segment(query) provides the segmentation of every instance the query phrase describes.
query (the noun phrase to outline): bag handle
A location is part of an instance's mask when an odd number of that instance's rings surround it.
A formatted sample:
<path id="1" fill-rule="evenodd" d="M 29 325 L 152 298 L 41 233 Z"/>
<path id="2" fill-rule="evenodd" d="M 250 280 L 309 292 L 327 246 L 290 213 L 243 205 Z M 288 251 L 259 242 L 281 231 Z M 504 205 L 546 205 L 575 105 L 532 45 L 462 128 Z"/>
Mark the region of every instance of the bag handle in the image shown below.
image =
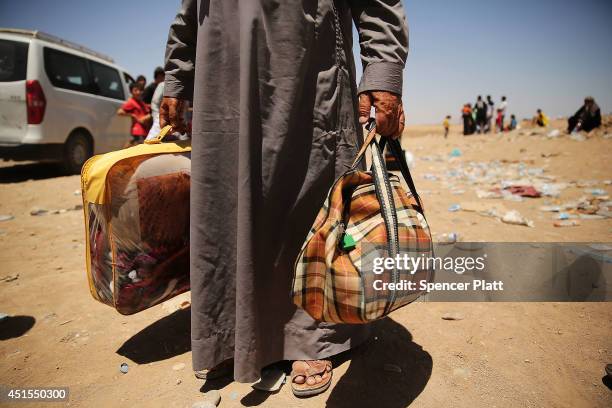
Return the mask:
<path id="1" fill-rule="evenodd" d="M 362 161 L 367 148 L 375 140 L 376 134 L 375 121 L 371 120 L 365 128 L 370 131 L 367 136 L 364 140 L 364 142 L 355 159 L 351 166 L 351 170 L 355 169 L 360 162 Z M 369 124 L 373 124 L 372 126 Z"/>
<path id="2" fill-rule="evenodd" d="M 145 144 L 160 144 L 166 136 L 170 132 L 172 128 L 171 125 L 166 125 L 165 127 L 161 129 L 159 133 L 155 138 L 147 140 L 144 141 Z"/>
<path id="3" fill-rule="evenodd" d="M 381 152 L 383 151 L 386 143 L 388 144 L 392 154 L 399 163 L 401 173 L 408 186 L 411 193 L 414 196 L 421 213 L 423 213 L 423 207 L 418 193 L 405 158 L 403 154 L 399 140 L 389 139 L 385 137 L 381 136 L 379 145 L 378 145 Z M 366 126 L 366 128 L 369 132 L 350 169 L 354 170 L 363 159 L 366 151 L 367 147 L 376 142 L 376 126 L 375 121 L 372 117 Z"/>
<path id="4" fill-rule="evenodd" d="M 409 168 L 404 155 L 402 152 L 400 141 L 397 139 L 389 139 L 382 137 L 379 145 L 381 150 L 384 150 L 385 144 L 388 144 L 389 149 L 396 160 L 399 164 L 401 173 L 408 186 L 411 193 L 415 198 L 420 209 L 423 213 L 423 207 L 421 202 L 420 197 L 416 190 L 416 187 L 410 173 Z"/>

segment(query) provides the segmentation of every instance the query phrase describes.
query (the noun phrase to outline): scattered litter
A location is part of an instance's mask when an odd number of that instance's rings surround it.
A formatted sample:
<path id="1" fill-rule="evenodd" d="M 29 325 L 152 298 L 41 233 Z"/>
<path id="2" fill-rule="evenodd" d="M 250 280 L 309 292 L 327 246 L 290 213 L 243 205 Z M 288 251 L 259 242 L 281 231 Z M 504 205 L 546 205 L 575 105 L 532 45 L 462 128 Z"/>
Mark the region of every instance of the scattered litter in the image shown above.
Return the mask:
<path id="1" fill-rule="evenodd" d="M 434 238 L 434 242 L 436 242 L 440 244 L 452 244 L 457 242 L 459 237 L 457 232 L 451 232 L 449 233 L 445 233 L 438 235 Z"/>
<path id="2" fill-rule="evenodd" d="M 496 199 L 501 198 L 503 197 L 499 189 L 489 191 L 481 190 L 480 189 L 475 191 L 478 198 L 485 199 Z"/>
<path id="3" fill-rule="evenodd" d="M 489 217 L 500 218 L 508 209 L 501 204 L 498 203 L 492 204 L 486 202 L 478 201 L 471 201 L 469 202 L 463 202 L 460 204 L 463 211 L 474 212 L 478 213 L 480 215 Z"/>
<path id="4" fill-rule="evenodd" d="M 503 199 L 509 201 L 520 202 L 524 201 L 524 198 L 520 195 L 516 195 L 511 192 L 512 191 L 506 190 L 502 190 L 502 195 Z"/>
<path id="5" fill-rule="evenodd" d="M 81 195 L 81 190 L 75 190 L 73 193 L 73 195 L 77 196 Z"/>
<path id="6" fill-rule="evenodd" d="M 83 208 L 82 204 L 78 204 L 70 208 L 62 209 L 51 210 L 39 208 L 34 208 L 30 211 L 30 215 L 35 216 L 40 216 L 48 214 L 63 214 L 69 211 L 75 211 L 82 210 Z"/>
<path id="7" fill-rule="evenodd" d="M 464 315 L 460 313 L 454 312 L 450 312 L 443 314 L 441 318 L 444 320 L 455 321 L 462 320 L 464 319 Z"/>
<path id="8" fill-rule="evenodd" d="M 410 170 L 411 168 L 411 171 L 414 167 L 416 163 L 414 155 L 409 151 L 405 151 L 404 153 L 407 164 Z"/>
<path id="9" fill-rule="evenodd" d="M 423 175 L 423 179 L 428 180 L 434 181 L 438 180 L 438 177 L 435 175 L 430 173 L 426 173 L 424 174 Z"/>
<path id="10" fill-rule="evenodd" d="M 598 251 L 612 251 L 612 246 L 604 244 L 596 244 L 598 243 L 589 245 L 589 247 Z"/>
<path id="11" fill-rule="evenodd" d="M 554 129 L 548 133 L 547 136 L 549 138 L 555 138 L 559 136 L 560 135 L 560 131 L 558 129 Z"/>
<path id="12" fill-rule="evenodd" d="M 214 408 L 218 405 L 214 405 L 212 402 L 208 401 L 201 401 L 194 403 L 192 406 L 192 408 Z"/>
<path id="13" fill-rule="evenodd" d="M 597 211 L 596 214 L 601 216 L 605 218 L 612 218 L 612 211 L 611 211 L 607 209 L 601 209 Z"/>
<path id="14" fill-rule="evenodd" d="M 19 278 L 19 274 L 18 273 L 14 275 L 8 275 L 4 277 L 0 278 L 0 281 L 9 282 L 11 282 L 16 280 Z"/>
<path id="15" fill-rule="evenodd" d="M 177 371 L 183 370 L 185 367 L 185 363 L 177 363 L 172 366 L 172 370 Z"/>
<path id="16" fill-rule="evenodd" d="M 465 190 L 461 189 L 453 189 L 455 190 L 451 190 L 451 194 L 456 195 L 461 195 L 465 193 Z"/>
<path id="17" fill-rule="evenodd" d="M 570 218 L 569 214 L 564 212 L 562 212 L 557 215 L 557 219 L 562 220 L 566 220 Z"/>
<path id="18" fill-rule="evenodd" d="M 124 374 L 125 374 L 129 371 L 129 367 L 127 363 L 122 363 L 120 366 L 120 372 Z"/>
<path id="19" fill-rule="evenodd" d="M 73 321 L 75 319 L 71 319 L 67 320 L 59 324 L 59 326 L 62 326 L 67 324 Z"/>
<path id="20" fill-rule="evenodd" d="M 14 219 L 14 216 L 12 215 L 0 215 L 0 222 L 9 221 Z"/>
<path id="21" fill-rule="evenodd" d="M 527 363 L 532 363 L 532 361 L 528 359 L 525 359 L 524 362 Z"/>
<path id="22" fill-rule="evenodd" d="M 501 219 L 502 222 L 515 225 L 522 225 L 530 227 L 534 227 L 533 221 L 527 219 L 522 216 L 517 210 L 512 210 L 505 213 Z"/>
<path id="23" fill-rule="evenodd" d="M 182 380 L 181 379 L 177 379 L 176 381 L 176 385 L 180 385 L 182 382 Z"/>
<path id="24" fill-rule="evenodd" d="M 30 213 L 31 216 L 37 216 L 44 215 L 48 213 L 48 210 L 44 209 L 35 208 L 31 210 Z"/>
<path id="25" fill-rule="evenodd" d="M 584 191 L 587 193 L 596 196 L 604 196 L 608 193 L 604 190 L 602 189 L 588 189 Z"/>
<path id="26" fill-rule="evenodd" d="M 395 364 L 386 363 L 383 367 L 384 371 L 389 372 L 402 373 L 402 368 Z"/>
<path id="27" fill-rule="evenodd" d="M 455 148 L 451 151 L 450 156 L 453 157 L 460 157 L 462 154 L 460 150 L 461 149 Z"/>
<path id="28" fill-rule="evenodd" d="M 190 293 L 186 292 L 162 303 L 162 309 L 168 313 L 173 313 L 179 310 L 185 310 L 191 305 L 190 300 Z"/>
<path id="29" fill-rule="evenodd" d="M 576 220 L 560 220 L 562 221 L 557 221 L 552 224 L 556 227 L 566 227 L 579 226 L 580 224 L 580 222 Z"/>
<path id="30" fill-rule="evenodd" d="M 607 217 L 601 214 L 585 214 L 581 213 L 577 216 L 581 219 L 588 220 L 598 220 L 607 218 Z"/>
<path id="31" fill-rule="evenodd" d="M 527 174 L 531 176 L 539 176 L 544 174 L 544 169 L 542 168 L 531 168 L 527 169 Z"/>
<path id="32" fill-rule="evenodd" d="M 554 197 L 558 197 L 563 189 L 567 188 L 567 183 L 545 183 L 539 186 L 539 191 L 540 191 L 542 195 L 547 196 Z"/>
<path id="33" fill-rule="evenodd" d="M 251 386 L 255 389 L 268 392 L 274 392 L 278 391 L 285 382 L 286 378 L 284 371 L 277 368 L 271 368 L 269 369 L 262 370 L 262 375 L 260 379 Z"/>
<path id="34" fill-rule="evenodd" d="M 586 140 L 586 137 L 583 135 L 579 133 L 573 133 L 570 135 L 570 139 L 581 142 Z"/>
<path id="35" fill-rule="evenodd" d="M 215 407 L 219 405 L 221 398 L 220 394 L 218 390 L 210 390 L 205 393 L 205 398 L 203 402 L 209 403 L 213 407 Z M 236 392 L 231 393 L 234 394 L 238 395 L 237 394 Z M 206 408 L 206 405 L 202 407 L 202 408 Z"/>
<path id="36" fill-rule="evenodd" d="M 452 204 L 448 209 L 448 211 L 453 212 L 459 211 L 461 208 L 462 207 L 458 204 Z"/>
<path id="37" fill-rule="evenodd" d="M 557 212 L 561 211 L 561 207 L 557 205 L 553 206 L 552 205 L 548 205 L 546 206 L 540 206 L 539 209 L 540 211 L 551 212 Z"/>

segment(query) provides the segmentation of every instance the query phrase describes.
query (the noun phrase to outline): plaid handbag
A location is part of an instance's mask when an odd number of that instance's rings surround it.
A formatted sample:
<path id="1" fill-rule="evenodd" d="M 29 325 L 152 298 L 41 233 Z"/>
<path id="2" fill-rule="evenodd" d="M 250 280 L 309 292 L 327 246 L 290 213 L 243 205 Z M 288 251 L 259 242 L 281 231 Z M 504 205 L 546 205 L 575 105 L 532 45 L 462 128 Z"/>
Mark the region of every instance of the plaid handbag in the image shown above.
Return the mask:
<path id="1" fill-rule="evenodd" d="M 292 295 L 294 303 L 305 310 L 314 320 L 337 323 L 364 323 L 384 317 L 392 311 L 416 300 L 424 291 L 420 289 L 419 283 L 433 281 L 433 265 L 423 262 L 412 268 L 406 267 L 403 260 L 433 257 L 432 240 L 422 206 L 400 146 L 399 141 L 380 137 L 380 144 L 376 140 L 376 133 L 373 125 L 351 168 L 334 183 L 310 231 L 295 263 Z M 386 142 L 396 159 L 410 192 L 405 191 L 398 176 L 387 172 L 382 153 Z M 358 167 L 363 159 L 368 145 L 372 149 L 372 166 L 370 171 L 362 171 Z M 387 257 L 399 260 L 393 265 L 380 265 Z"/>

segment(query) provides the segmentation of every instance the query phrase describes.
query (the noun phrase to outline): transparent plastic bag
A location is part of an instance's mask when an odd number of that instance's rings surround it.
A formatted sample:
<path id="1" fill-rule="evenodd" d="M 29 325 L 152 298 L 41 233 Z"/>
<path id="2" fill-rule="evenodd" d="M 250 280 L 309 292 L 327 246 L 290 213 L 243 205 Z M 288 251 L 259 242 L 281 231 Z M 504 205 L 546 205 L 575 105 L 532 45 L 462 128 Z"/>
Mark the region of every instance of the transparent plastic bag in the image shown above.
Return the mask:
<path id="1" fill-rule="evenodd" d="M 165 152 L 158 154 L 136 154 L 155 150 L 155 146 L 138 147 L 125 150 L 136 149 L 131 157 L 129 152 L 118 155 L 118 160 L 93 160 L 85 164 L 82 176 L 87 242 L 87 268 L 91 294 L 98 300 L 113 307 L 122 314 L 133 314 L 189 290 L 189 204 L 190 182 L 190 150 L 183 148 L 176 152 Z M 103 192 L 96 195 L 86 191 L 96 188 L 91 178 L 104 177 Z"/>

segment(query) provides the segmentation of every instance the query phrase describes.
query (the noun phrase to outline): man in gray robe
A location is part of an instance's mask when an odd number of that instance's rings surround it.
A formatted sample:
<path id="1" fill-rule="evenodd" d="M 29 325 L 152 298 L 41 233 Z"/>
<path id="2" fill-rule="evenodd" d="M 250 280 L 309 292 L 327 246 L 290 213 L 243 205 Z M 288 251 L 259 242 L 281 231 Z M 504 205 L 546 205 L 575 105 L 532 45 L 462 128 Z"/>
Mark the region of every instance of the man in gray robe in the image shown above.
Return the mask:
<path id="1" fill-rule="evenodd" d="M 401 0 L 185 0 L 170 29 L 166 52 L 165 96 L 161 108 L 161 125 L 170 124 L 178 131 L 185 129 L 179 113 L 187 100 L 193 100 L 191 214 L 192 355 L 194 371 L 211 375 L 213 367 L 230 366 L 235 381 L 252 382 L 259 378 L 261 368 L 281 360 L 320 360 L 354 347 L 367 338 L 368 325 L 320 324 L 293 305 L 290 295 L 294 261 L 333 181 L 348 169 L 363 140 L 361 125 L 369 118 L 371 106 L 375 106 L 378 134 L 397 138 L 405 127 L 401 99 L 403 70 L 407 53 L 408 33 Z M 352 51 L 351 19 L 356 24 L 359 34 L 364 73 L 357 89 Z M 316 386 L 329 377 L 324 368 L 317 377 L 310 372 L 295 382 Z"/>

